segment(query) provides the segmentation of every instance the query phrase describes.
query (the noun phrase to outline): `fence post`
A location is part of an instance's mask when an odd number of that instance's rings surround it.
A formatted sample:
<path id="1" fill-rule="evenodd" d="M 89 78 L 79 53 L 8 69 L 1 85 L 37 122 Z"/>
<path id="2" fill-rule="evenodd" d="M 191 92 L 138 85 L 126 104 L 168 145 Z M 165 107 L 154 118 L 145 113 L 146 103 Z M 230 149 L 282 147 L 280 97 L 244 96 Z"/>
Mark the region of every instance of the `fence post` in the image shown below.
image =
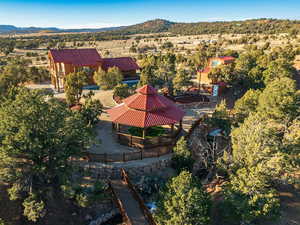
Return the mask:
<path id="1" fill-rule="evenodd" d="M 123 162 L 127 161 L 126 160 L 125 156 L 125 152 L 123 152 Z"/>
<path id="2" fill-rule="evenodd" d="M 140 153 L 141 151 L 141 161 L 143 158 L 143 149 L 141 149 Z"/>
<path id="3" fill-rule="evenodd" d="M 104 158 L 105 163 L 107 163 L 107 153 L 105 153 L 104 156 L 105 160 Z"/>
<path id="4" fill-rule="evenodd" d="M 132 148 L 132 134 L 130 137 L 130 145 Z"/>

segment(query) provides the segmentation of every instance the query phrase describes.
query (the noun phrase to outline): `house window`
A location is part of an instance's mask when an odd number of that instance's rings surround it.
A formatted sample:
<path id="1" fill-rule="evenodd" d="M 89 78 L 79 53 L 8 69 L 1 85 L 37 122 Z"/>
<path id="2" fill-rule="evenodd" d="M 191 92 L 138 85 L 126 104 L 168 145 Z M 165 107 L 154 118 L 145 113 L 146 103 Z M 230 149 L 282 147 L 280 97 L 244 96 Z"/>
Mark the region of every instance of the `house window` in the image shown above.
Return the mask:
<path id="1" fill-rule="evenodd" d="M 65 67 L 64 63 L 61 63 L 61 72 L 64 73 L 65 73 Z"/>
<path id="2" fill-rule="evenodd" d="M 212 66 L 213 68 L 218 66 L 222 63 L 218 60 L 212 60 L 211 64 L 211 68 Z"/>
<path id="3" fill-rule="evenodd" d="M 64 73 L 65 71 L 65 67 L 63 63 L 58 63 L 56 64 L 57 66 L 58 73 Z"/>

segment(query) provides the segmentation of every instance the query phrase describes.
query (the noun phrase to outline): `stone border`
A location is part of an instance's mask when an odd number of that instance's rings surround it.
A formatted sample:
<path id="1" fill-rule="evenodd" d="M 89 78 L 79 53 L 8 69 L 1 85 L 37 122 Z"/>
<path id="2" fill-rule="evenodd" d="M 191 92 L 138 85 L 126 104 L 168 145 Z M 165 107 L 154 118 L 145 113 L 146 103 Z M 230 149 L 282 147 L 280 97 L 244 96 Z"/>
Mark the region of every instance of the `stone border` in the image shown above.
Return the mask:
<path id="1" fill-rule="evenodd" d="M 142 176 L 146 174 L 151 174 L 149 173 L 160 171 L 160 170 L 171 166 L 172 153 L 167 155 L 163 156 L 158 159 L 154 160 L 148 159 L 136 161 L 131 161 L 123 163 L 112 163 L 108 164 L 102 163 L 94 163 L 78 162 L 81 167 L 86 170 L 89 170 L 93 175 L 91 176 L 96 177 L 102 179 L 112 179 L 119 178 L 120 176 L 120 168 L 124 168 L 130 176 Z"/>

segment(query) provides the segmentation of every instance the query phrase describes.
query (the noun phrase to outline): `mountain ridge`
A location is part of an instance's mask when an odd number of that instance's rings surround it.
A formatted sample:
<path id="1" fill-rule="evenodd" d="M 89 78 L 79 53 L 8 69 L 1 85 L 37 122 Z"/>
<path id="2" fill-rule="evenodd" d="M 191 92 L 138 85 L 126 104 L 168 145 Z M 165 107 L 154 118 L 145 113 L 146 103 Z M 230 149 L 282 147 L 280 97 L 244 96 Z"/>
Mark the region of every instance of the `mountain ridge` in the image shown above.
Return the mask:
<path id="1" fill-rule="evenodd" d="M 259 19 L 252 19 L 236 21 L 226 21 L 204 22 L 192 22 L 188 23 L 178 22 L 174 22 L 163 19 L 157 19 L 145 21 L 145 22 L 127 26 L 99 28 L 66 29 L 62 29 L 54 27 L 18 27 L 11 25 L 0 25 L 0 34 L 11 34 L 34 33 L 68 33 L 91 32 L 102 32 L 109 31 L 122 33 L 123 35 L 138 34 L 149 33 L 170 32 L 176 34 L 190 34 L 213 33 L 227 33 L 230 31 L 235 31 L 235 33 L 247 33 L 249 31 L 253 30 L 259 33 L 263 33 L 267 31 L 271 32 L 283 32 L 292 29 L 300 30 L 300 20 L 275 19 L 269 18 L 261 18 Z"/>
<path id="2" fill-rule="evenodd" d="M 122 28 L 125 26 L 115 27 L 93 28 L 87 28 L 69 29 L 65 29 L 53 27 L 33 27 L 35 26 L 27 27 L 19 27 L 12 25 L 0 25 L 0 34 L 17 34 L 36 33 L 42 33 L 40 32 L 48 33 L 52 32 L 53 33 L 63 33 L 82 32 L 95 32 L 108 31 L 117 30 Z"/>

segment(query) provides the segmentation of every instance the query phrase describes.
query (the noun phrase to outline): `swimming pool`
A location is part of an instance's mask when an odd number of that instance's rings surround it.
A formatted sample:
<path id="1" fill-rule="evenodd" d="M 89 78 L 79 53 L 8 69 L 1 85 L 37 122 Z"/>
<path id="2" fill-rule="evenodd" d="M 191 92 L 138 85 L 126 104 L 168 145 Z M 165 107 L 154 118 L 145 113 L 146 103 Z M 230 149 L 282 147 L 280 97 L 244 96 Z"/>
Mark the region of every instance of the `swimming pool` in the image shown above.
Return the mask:
<path id="1" fill-rule="evenodd" d="M 132 86 L 137 85 L 139 81 L 140 80 L 128 80 L 126 81 L 122 81 L 123 84 L 126 84 L 131 87 Z"/>
<path id="2" fill-rule="evenodd" d="M 87 85 L 83 87 L 83 90 L 99 90 L 100 89 L 98 85 Z"/>

